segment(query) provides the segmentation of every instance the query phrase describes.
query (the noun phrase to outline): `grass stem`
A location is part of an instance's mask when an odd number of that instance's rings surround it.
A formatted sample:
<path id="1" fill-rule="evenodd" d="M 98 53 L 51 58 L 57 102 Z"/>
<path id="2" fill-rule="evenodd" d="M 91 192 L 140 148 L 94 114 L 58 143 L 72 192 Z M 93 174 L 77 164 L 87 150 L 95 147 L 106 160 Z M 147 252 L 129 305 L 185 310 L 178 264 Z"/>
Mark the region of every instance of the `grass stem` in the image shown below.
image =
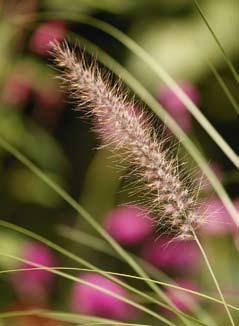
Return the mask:
<path id="1" fill-rule="evenodd" d="M 210 263 L 206 253 L 195 231 L 192 228 L 192 232 L 195 240 L 201 252 L 205 262 L 213 280 L 218 292 L 220 296 L 224 306 L 229 318 L 230 322 L 232 326 L 235 326 L 235 324 L 230 311 L 226 302 L 222 291 L 215 275 L 213 271 L 213 269 Z"/>

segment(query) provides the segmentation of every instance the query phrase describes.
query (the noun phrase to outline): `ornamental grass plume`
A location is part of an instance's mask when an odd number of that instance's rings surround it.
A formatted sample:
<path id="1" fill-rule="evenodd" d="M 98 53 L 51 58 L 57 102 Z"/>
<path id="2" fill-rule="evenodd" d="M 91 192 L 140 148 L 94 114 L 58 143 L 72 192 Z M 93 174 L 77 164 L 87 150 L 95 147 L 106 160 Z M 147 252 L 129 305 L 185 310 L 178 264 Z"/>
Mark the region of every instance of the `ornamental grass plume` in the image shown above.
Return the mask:
<path id="1" fill-rule="evenodd" d="M 179 174 L 178 160 L 171 157 L 170 150 L 164 148 L 165 143 L 164 139 L 158 140 L 158 136 L 155 130 L 151 125 L 142 108 L 136 110 L 134 100 L 128 98 L 128 94 L 122 88 L 120 82 L 111 85 L 109 76 L 103 75 L 95 63 L 87 65 L 82 54 L 79 58 L 72 49 L 70 49 L 66 42 L 56 42 L 52 44 L 51 50 L 54 60 L 55 65 L 64 71 L 60 77 L 70 94 L 72 99 L 76 101 L 78 110 L 84 108 L 86 114 L 92 116 L 94 120 L 95 129 L 104 145 L 108 145 L 114 154 L 120 153 L 123 162 L 130 163 L 133 167 L 133 173 L 143 184 L 145 191 L 145 197 L 150 198 L 150 208 L 153 212 L 156 227 L 160 228 L 163 227 L 167 232 L 183 238 L 191 237 L 191 230 L 196 228 L 199 224 L 199 220 L 196 214 L 196 193 L 192 191 L 196 187 L 188 187 L 186 179 Z"/>

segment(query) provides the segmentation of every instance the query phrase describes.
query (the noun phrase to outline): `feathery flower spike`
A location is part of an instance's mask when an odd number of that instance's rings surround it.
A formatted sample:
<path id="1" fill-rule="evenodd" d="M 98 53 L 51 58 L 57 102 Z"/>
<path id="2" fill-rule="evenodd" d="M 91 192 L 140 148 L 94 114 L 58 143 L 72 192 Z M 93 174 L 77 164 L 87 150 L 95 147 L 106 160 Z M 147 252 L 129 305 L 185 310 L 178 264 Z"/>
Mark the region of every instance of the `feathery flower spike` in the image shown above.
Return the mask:
<path id="1" fill-rule="evenodd" d="M 66 42 L 52 44 L 51 51 L 54 59 L 55 65 L 64 70 L 60 78 L 70 92 L 71 98 L 77 102 L 77 109 L 84 108 L 87 114 L 92 115 L 95 120 L 95 129 L 100 137 L 104 145 L 110 145 L 110 149 L 116 154 L 120 149 L 120 155 L 134 166 L 138 179 L 143 183 L 145 188 L 149 193 L 155 219 L 155 223 L 157 227 L 166 227 L 169 233 L 173 234 L 181 238 L 186 238 L 191 237 L 191 229 L 196 228 L 199 224 L 199 220 L 195 212 L 196 201 L 195 197 L 181 178 L 178 171 L 178 164 L 176 159 L 170 158 L 167 150 L 163 149 L 163 145 L 164 141 L 158 141 L 155 130 L 150 125 L 142 109 L 136 109 L 133 100 L 129 100 L 126 92 L 122 90 L 119 82 L 112 87 L 108 77 L 103 76 L 96 64 L 86 65 L 82 55 L 79 59 L 73 50 L 70 49 Z"/>

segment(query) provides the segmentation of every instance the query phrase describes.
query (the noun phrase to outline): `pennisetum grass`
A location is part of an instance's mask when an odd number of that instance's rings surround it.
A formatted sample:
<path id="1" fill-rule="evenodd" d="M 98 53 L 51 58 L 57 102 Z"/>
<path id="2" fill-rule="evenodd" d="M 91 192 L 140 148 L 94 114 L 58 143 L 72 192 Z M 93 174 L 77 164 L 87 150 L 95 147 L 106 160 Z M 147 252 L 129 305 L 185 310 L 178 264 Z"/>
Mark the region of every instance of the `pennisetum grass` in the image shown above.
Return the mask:
<path id="1" fill-rule="evenodd" d="M 227 208 L 237 226 L 239 222 L 238 214 L 228 195 L 223 187 L 221 183 L 215 175 L 213 171 L 209 168 L 207 163 L 203 156 L 194 144 L 171 117 L 162 107 L 150 93 L 142 86 L 138 80 L 133 77 L 130 73 L 115 60 L 101 49 L 94 44 L 87 40 L 82 37 L 76 36 L 71 34 L 73 40 L 79 40 L 85 47 L 88 52 L 96 54 L 99 60 L 107 67 L 113 71 L 117 75 L 121 76 L 121 79 L 148 105 L 155 114 L 161 118 L 167 126 L 175 135 L 184 146 L 185 148 L 202 170 L 212 185 L 219 197 Z"/>
<path id="2" fill-rule="evenodd" d="M 63 198 L 83 217 L 84 217 L 87 221 L 89 217 L 91 219 L 90 215 L 81 208 L 79 204 L 74 201 L 68 194 L 56 184 L 47 176 L 40 170 L 22 154 L 16 149 L 9 144 L 3 139 L 0 136 L 0 145 L 6 150 L 13 155 L 20 161 L 25 165 L 35 174 L 40 178 L 54 190 Z M 84 265 L 89 266 L 89 262 L 84 263 L 84 260 L 56 244 L 44 238 L 43 237 L 25 229 L 8 222 L 1 220 L 0 223 L 1 226 L 11 229 L 31 237 L 32 238 L 44 243 L 49 247 L 74 260 Z M 146 282 L 152 284 L 151 279 L 147 279 L 144 275 L 143 278 Z M 125 259 L 124 254 L 121 254 L 122 258 Z M 215 298 L 216 302 L 220 302 L 220 301 Z M 175 313 L 180 314 L 176 310 Z M 97 231 L 101 234 L 100 230 Z M 108 242 L 112 245 L 111 241 Z M 103 271 L 98 271 L 101 273 Z M 222 301 L 223 305 L 225 303 Z M 118 252 L 116 248 L 116 252 Z M 142 274 L 146 275 L 145 273 Z"/>
<path id="3" fill-rule="evenodd" d="M 170 157 L 169 153 L 163 147 L 163 140 L 158 141 L 156 133 L 152 127 L 148 122 L 143 111 L 139 108 L 135 108 L 135 103 L 127 98 L 127 94 L 122 90 L 118 84 L 111 86 L 108 80 L 103 77 L 101 73 L 95 65 L 87 67 L 82 56 L 80 61 L 66 43 L 57 43 L 53 45 L 51 50 L 56 66 L 64 69 L 61 79 L 65 83 L 67 88 L 70 92 L 71 97 L 77 101 L 77 109 L 84 108 L 87 115 L 91 114 L 95 120 L 95 127 L 96 131 L 102 140 L 104 145 L 108 145 L 112 152 L 116 153 L 121 150 L 120 154 L 126 161 L 131 163 L 135 168 L 134 172 L 142 182 L 151 196 L 151 202 L 150 209 L 154 211 L 156 216 L 155 223 L 158 226 L 168 227 L 170 232 L 182 238 L 188 238 L 191 234 L 191 228 L 196 229 L 200 223 L 200 219 L 195 212 L 196 198 L 197 190 L 194 194 L 182 179 L 180 179 L 177 160 Z"/>
<path id="4" fill-rule="evenodd" d="M 76 15 L 72 12 L 68 13 L 56 12 L 45 12 L 38 15 L 36 19 L 66 19 L 70 21 L 77 22 L 92 26 L 110 35 L 120 42 L 146 63 L 158 76 L 160 79 L 170 82 L 168 84 L 197 120 L 199 119 L 201 125 L 218 145 L 224 153 L 232 162 L 235 166 L 239 165 L 238 157 L 232 149 L 210 124 L 206 118 L 184 93 L 172 79 L 152 57 L 142 48 L 130 38 L 118 29 L 111 25 L 98 19 L 84 15 Z M 225 205 L 237 225 L 239 225 L 239 220 L 237 212 L 230 199 L 223 187 L 209 167 L 206 161 L 194 144 L 171 117 L 159 104 L 155 99 L 141 84 L 113 59 L 102 51 L 97 48 L 97 46 L 87 41 L 87 47 L 95 49 L 101 54 L 101 59 L 107 67 L 108 62 L 112 62 L 110 68 L 123 77 L 130 86 L 149 106 L 165 123 L 176 136 L 187 150 L 204 173 Z M 36 18 L 28 15 L 18 17 L 15 21 L 17 24 L 20 23 L 35 21 Z M 166 80 L 164 79 L 166 73 Z"/>
<path id="5" fill-rule="evenodd" d="M 123 44 L 151 68 L 163 82 L 171 88 L 192 114 L 209 135 L 221 149 L 233 164 L 237 167 L 239 166 L 238 156 L 230 146 L 216 130 L 207 119 L 200 111 L 197 107 L 181 89 L 168 73 L 164 70 L 162 66 L 155 60 L 141 47 L 129 37 L 125 34 L 113 26 L 99 19 L 85 15 L 75 15 L 74 13 L 50 12 L 45 12 L 38 15 L 38 19 L 44 18 L 61 19 L 67 19 L 71 21 L 75 21 L 80 22 L 84 24 L 92 26 L 110 35 Z M 28 22 L 36 19 L 30 15 L 23 16 L 16 18 L 16 23 Z"/>
<path id="6" fill-rule="evenodd" d="M 113 87 L 110 85 L 109 80 L 105 80 L 98 68 L 94 65 L 87 66 L 82 56 L 79 60 L 75 53 L 68 47 L 67 43 L 54 43 L 51 50 L 56 66 L 64 70 L 61 79 L 65 84 L 70 93 L 72 98 L 76 100 L 78 109 L 85 108 L 88 115 L 92 115 L 95 121 L 95 128 L 104 144 L 109 146 L 115 152 L 120 149 L 132 164 L 134 166 L 139 178 L 143 181 L 145 187 L 152 196 L 153 208 L 157 207 L 157 223 L 168 227 L 169 232 L 183 238 L 194 237 L 201 251 L 220 296 L 223 302 L 229 318 L 232 325 L 235 325 L 222 292 L 205 253 L 195 232 L 195 228 L 201 223 L 195 212 L 195 197 L 184 184 L 179 175 L 177 161 L 169 157 L 168 152 L 163 149 L 162 142 L 158 141 L 155 132 L 149 124 L 144 115 L 143 111 L 139 110 L 135 111 L 135 103 L 129 100 L 127 94 L 123 92 L 118 83 Z"/>
<path id="7" fill-rule="evenodd" d="M 65 69 L 65 78 L 66 82 L 75 82 L 70 87 L 73 92 L 73 96 L 77 101 L 81 98 L 78 104 L 82 106 L 82 101 L 94 113 L 96 129 L 103 141 L 123 150 L 137 168 L 138 176 L 143 182 L 154 200 L 154 210 L 157 216 L 161 214 L 160 223 L 167 225 L 168 231 L 183 238 L 193 236 L 201 251 L 221 298 L 221 300 L 192 291 L 195 295 L 200 295 L 210 300 L 223 304 L 228 314 L 231 324 L 235 325 L 229 309 L 239 309 L 226 303 L 224 297 L 205 252 L 194 230 L 202 223 L 194 213 L 196 197 L 187 187 L 178 174 L 177 162 L 163 147 L 163 142 L 159 143 L 142 110 L 135 110 L 132 102 L 127 103 L 127 96 L 118 89 L 118 85 L 113 89 L 105 84 L 98 69 L 93 66 L 89 67 L 84 63 L 79 63 L 74 55 L 66 46 L 62 48 L 55 46 L 55 52 L 65 50 L 68 56 L 62 58 L 56 63 Z M 164 82 L 170 86 L 198 121 L 233 163 L 238 167 L 238 156 L 201 113 L 189 100 L 167 73 L 141 48 L 132 40 L 112 26 L 94 18 L 86 16 L 77 16 L 71 13 L 56 13 L 50 12 L 38 16 L 59 18 L 80 21 L 100 29 L 114 37 L 125 45 L 148 64 Z M 171 284 L 152 280 L 134 259 L 115 242 L 81 206 L 23 155 L 0 136 L 0 146 L 13 155 L 18 159 L 57 193 L 87 221 L 110 244 L 117 254 L 133 268 L 139 276 L 118 274 L 119 276 L 132 277 L 146 282 L 155 293 L 162 297 L 160 290 L 156 285 L 172 286 L 190 293 L 190 290 L 184 289 Z M 0 226 L 8 228 L 24 234 L 42 242 L 93 271 L 93 270 L 117 282 L 113 275 L 117 274 L 104 271 L 46 239 L 27 230 L 4 221 L 0 221 Z M 238 217 L 224 189 L 214 177 L 189 139 L 181 139 L 185 146 L 203 169 L 238 224 Z M 54 319 L 72 322 L 85 322 L 91 324 L 116 325 L 114 321 L 93 317 L 41 310 L 31 312 L 35 314 L 50 316 Z M 157 303 L 176 313 L 185 324 L 194 323 L 204 324 L 194 318 L 180 312 L 166 299 L 166 305 L 121 281 L 122 285 L 138 295 L 144 297 L 147 301 Z M 157 112 L 159 106 L 143 87 L 116 63 L 116 74 L 122 73 L 133 89 L 140 90 L 151 108 Z M 198 5 L 198 10 L 223 53 L 229 67 L 238 81 L 238 76 L 218 39 Z M 61 268 L 49 268 L 27 261 L 31 265 L 41 269 L 46 269 L 63 277 L 79 282 L 81 280 L 61 271 Z M 156 313 L 135 302 L 129 302 L 145 312 L 168 325 L 176 325 Z M 238 105 L 219 76 L 215 72 L 216 76 L 234 108 L 238 110 Z M 178 131 L 177 124 L 170 123 L 177 136 L 185 136 Z M 14 312 L 0 314 L 0 318 L 7 318 L 14 316 Z M 117 322 L 117 325 L 141 325 L 139 324 Z M 102 52 L 103 61 L 107 57 L 113 66 L 111 58 Z M 15 315 L 32 314 L 29 312 L 15 312 Z M 176 185 L 173 194 L 169 191 L 172 185 Z M 13 259 L 22 260 L 18 257 L 7 255 Z M 84 78 L 84 83 L 80 86 L 78 82 Z M 112 110 L 118 107 L 113 117 Z M 101 243 L 103 249 L 105 243 Z"/>

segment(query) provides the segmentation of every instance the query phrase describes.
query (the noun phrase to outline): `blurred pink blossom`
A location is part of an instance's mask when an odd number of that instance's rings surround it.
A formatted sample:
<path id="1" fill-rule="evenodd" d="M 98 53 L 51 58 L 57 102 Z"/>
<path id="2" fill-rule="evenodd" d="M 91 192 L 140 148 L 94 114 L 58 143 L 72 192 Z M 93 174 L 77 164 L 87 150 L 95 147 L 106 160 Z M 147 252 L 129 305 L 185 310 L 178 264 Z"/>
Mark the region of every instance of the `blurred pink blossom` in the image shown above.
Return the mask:
<path id="1" fill-rule="evenodd" d="M 165 289 L 165 292 L 174 305 L 180 310 L 185 313 L 192 313 L 196 304 L 199 302 L 199 297 L 196 296 L 190 293 L 177 289 L 169 287 Z M 195 291 L 199 291 L 199 289 L 198 285 L 194 282 L 188 279 L 177 279 L 174 284 L 184 288 Z M 167 311 L 167 314 L 171 314 L 171 312 Z"/>
<path id="2" fill-rule="evenodd" d="M 61 92 L 58 91 L 56 86 L 54 85 L 45 85 L 44 89 L 40 89 L 36 90 L 35 95 L 35 101 L 36 105 L 34 113 L 37 118 L 41 123 L 46 124 L 51 126 L 55 126 L 58 117 L 64 106 L 63 96 Z"/>
<path id="3" fill-rule="evenodd" d="M 62 94 L 55 88 L 53 87 L 49 87 L 37 92 L 35 95 L 35 101 L 38 107 L 43 110 L 46 111 L 57 111 L 61 109 L 63 105 L 62 100 L 63 99 Z"/>
<path id="4" fill-rule="evenodd" d="M 139 244 L 147 237 L 152 233 L 152 222 L 150 217 L 144 209 L 138 206 L 120 206 L 111 211 L 106 217 L 104 224 L 105 228 L 112 237 L 118 242 L 123 245 L 135 245 Z"/>
<path id="5" fill-rule="evenodd" d="M 198 268 L 200 261 L 200 253 L 196 244 L 194 240 L 184 240 L 174 239 L 169 236 L 163 235 L 156 240 L 154 238 L 147 242 L 143 248 L 142 253 L 142 257 L 147 261 L 156 267 L 166 272 L 176 271 L 177 273 L 182 272 L 190 272 L 195 270 Z"/>
<path id="6" fill-rule="evenodd" d="M 27 100 L 29 96 L 31 89 L 31 85 L 29 80 L 25 78 L 24 77 L 23 75 L 15 73 L 13 73 L 9 78 L 6 83 L 3 90 L 3 100 L 8 103 L 14 105 L 24 104 Z"/>
<path id="7" fill-rule="evenodd" d="M 229 233 L 234 234 L 238 232 L 236 225 L 224 205 L 220 199 L 216 197 L 211 198 L 203 201 L 198 209 L 198 214 L 204 218 L 204 222 L 200 228 L 199 231 L 204 234 L 217 235 L 224 235 Z M 239 200 L 235 200 L 235 206 L 239 212 Z"/>
<path id="8" fill-rule="evenodd" d="M 19 294 L 25 298 L 29 298 L 30 297 L 38 300 L 44 299 L 51 286 L 55 275 L 45 270 L 27 270 L 22 272 L 18 272 L 12 275 L 11 279 L 16 290 Z M 52 253 L 50 249 L 43 245 L 39 243 L 35 242 L 29 242 L 24 246 L 21 258 L 32 262 L 37 264 L 42 265 L 49 267 L 56 265 L 55 258 Z M 18 263 L 18 268 L 24 269 L 28 268 L 30 269 L 35 267 L 31 265 L 23 262 Z"/>
<path id="9" fill-rule="evenodd" d="M 185 106 L 171 88 L 163 85 L 159 89 L 156 96 L 159 102 L 170 114 L 178 123 L 182 128 L 185 132 L 189 132 L 192 128 L 192 118 L 189 112 Z M 179 85 L 186 95 L 197 105 L 199 102 L 199 94 L 196 88 L 191 84 L 187 82 L 180 82 Z"/>
<path id="10" fill-rule="evenodd" d="M 84 314 L 120 320 L 126 320 L 131 319 L 134 315 L 134 309 L 126 303 L 120 300 L 98 290 L 83 284 L 75 283 L 72 289 L 71 298 L 71 306 L 73 311 Z M 98 286 L 102 288 L 110 291 L 114 293 L 122 296 L 128 299 L 128 294 L 125 289 L 109 280 L 95 273 L 86 273 L 80 278 L 90 283 Z"/>
<path id="11" fill-rule="evenodd" d="M 63 21 L 53 20 L 52 21 L 48 21 L 41 24 L 38 27 L 34 32 L 30 40 L 30 49 L 34 52 L 40 55 L 45 55 L 50 49 L 50 43 L 55 40 L 60 41 L 63 39 L 67 29 L 66 25 Z"/>

